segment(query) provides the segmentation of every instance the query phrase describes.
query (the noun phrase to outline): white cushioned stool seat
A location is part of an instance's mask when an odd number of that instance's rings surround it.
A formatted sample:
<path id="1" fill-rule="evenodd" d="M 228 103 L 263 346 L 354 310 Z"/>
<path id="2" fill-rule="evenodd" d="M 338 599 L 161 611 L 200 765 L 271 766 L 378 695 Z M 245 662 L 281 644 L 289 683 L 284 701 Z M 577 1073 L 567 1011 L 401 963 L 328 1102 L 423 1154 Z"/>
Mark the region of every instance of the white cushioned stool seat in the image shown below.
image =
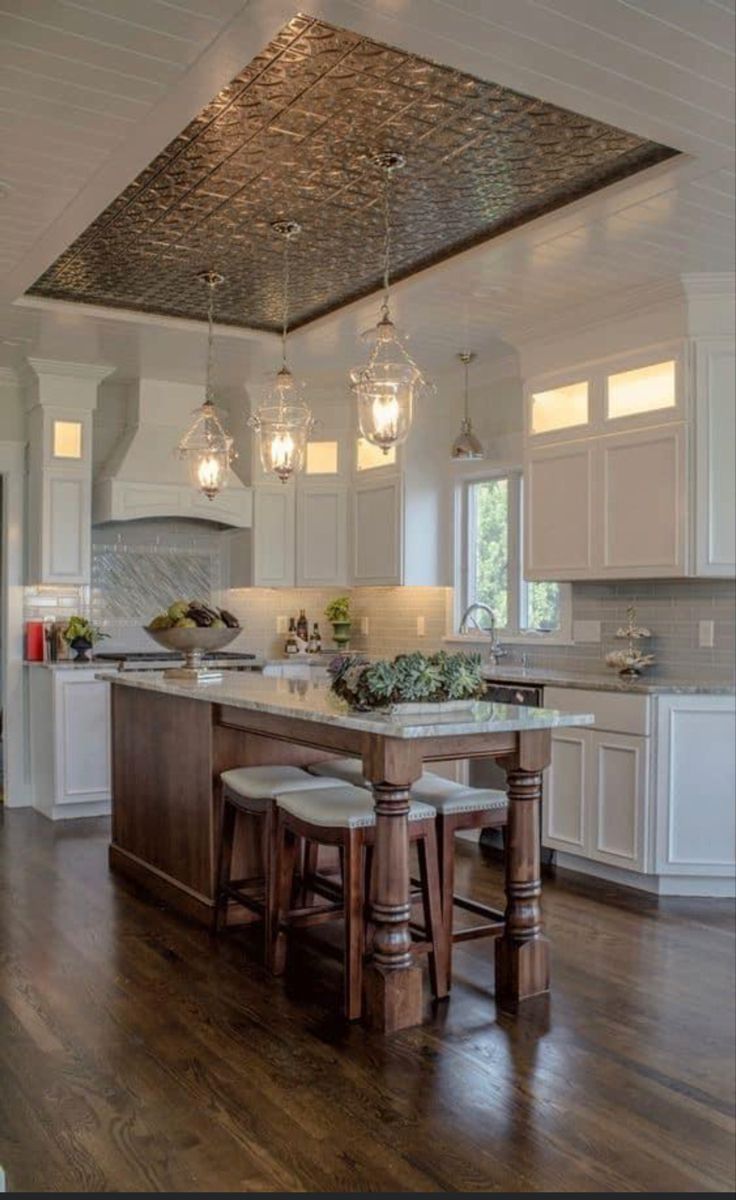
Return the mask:
<path id="1" fill-rule="evenodd" d="M 443 777 L 430 771 L 425 771 L 420 779 L 411 785 L 412 800 L 432 806 L 436 811 L 445 814 L 506 808 L 507 796 L 502 790 L 474 788 Z M 326 761 L 311 765 L 309 771 L 324 778 L 338 779 L 359 787 L 369 787 L 363 776 L 362 762 L 358 759 L 345 757 Z"/>
<path id="2" fill-rule="evenodd" d="M 290 791 L 276 796 L 278 807 L 298 819 L 315 825 L 336 828 L 352 828 L 369 827 L 375 825 L 375 814 L 372 796 L 366 789 L 343 784 L 338 786 L 316 787 L 301 791 Z M 408 817 L 409 821 L 435 819 L 435 811 L 431 806 L 411 801 Z"/>
<path id="3" fill-rule="evenodd" d="M 237 795 L 241 796 L 245 799 L 267 801 L 275 798 L 277 794 L 295 790 L 305 790 L 311 788 L 330 788 L 340 786 L 340 781 L 319 779 L 300 768 L 287 765 L 264 765 L 258 766 L 234 768 L 223 772 L 220 777 L 222 784 Z"/>

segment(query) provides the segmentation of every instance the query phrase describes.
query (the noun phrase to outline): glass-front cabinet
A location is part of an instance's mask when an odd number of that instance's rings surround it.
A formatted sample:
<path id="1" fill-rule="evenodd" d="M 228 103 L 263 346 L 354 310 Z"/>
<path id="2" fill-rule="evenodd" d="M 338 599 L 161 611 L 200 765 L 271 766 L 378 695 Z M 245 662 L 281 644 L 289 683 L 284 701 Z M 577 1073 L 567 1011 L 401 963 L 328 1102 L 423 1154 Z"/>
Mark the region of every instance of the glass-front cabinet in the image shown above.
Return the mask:
<path id="1" fill-rule="evenodd" d="M 582 364 L 563 373 L 557 372 L 528 381 L 526 389 L 527 437 L 535 443 L 563 441 L 686 419 L 688 408 L 686 389 L 685 348 L 683 343 L 660 344 L 605 360 Z"/>

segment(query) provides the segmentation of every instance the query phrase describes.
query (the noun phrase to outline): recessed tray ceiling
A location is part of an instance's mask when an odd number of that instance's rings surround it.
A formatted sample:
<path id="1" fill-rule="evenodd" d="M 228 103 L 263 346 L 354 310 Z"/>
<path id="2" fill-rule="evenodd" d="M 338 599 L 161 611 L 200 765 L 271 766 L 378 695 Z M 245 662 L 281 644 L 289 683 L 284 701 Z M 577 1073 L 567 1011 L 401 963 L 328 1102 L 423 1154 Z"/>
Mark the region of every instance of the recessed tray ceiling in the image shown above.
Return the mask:
<path id="1" fill-rule="evenodd" d="M 382 257 L 381 178 L 370 159 L 380 150 L 399 150 L 407 160 L 392 184 L 392 276 L 399 279 L 672 156 L 676 151 L 592 119 L 299 15 L 184 129 L 33 285 L 32 295 L 204 320 L 207 298 L 197 273 L 214 268 L 227 278 L 217 295 L 217 320 L 223 323 L 271 331 L 280 327 L 282 244 L 271 223 L 286 218 L 298 221 L 303 231 L 291 245 L 291 323 L 298 326 L 372 291 L 380 284 Z"/>

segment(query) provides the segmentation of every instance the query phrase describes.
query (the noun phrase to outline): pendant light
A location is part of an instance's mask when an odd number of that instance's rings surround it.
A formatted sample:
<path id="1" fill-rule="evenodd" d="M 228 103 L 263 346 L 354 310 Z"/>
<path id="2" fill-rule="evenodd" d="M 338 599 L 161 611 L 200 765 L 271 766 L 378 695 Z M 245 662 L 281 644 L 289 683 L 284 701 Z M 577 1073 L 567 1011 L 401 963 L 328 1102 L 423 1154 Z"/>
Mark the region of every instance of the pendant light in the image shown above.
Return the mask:
<path id="1" fill-rule="evenodd" d="M 227 432 L 224 422 L 224 413 L 214 405 L 214 297 L 216 288 L 224 282 L 224 277 L 212 270 L 197 276 L 208 288 L 208 330 L 205 397 L 203 405 L 194 411 L 195 420 L 178 444 L 177 452 L 181 458 L 186 460 L 192 485 L 211 501 L 227 485 L 231 464 L 236 456 L 233 449 L 233 439 Z"/>
<path id="2" fill-rule="evenodd" d="M 473 431 L 472 424 L 469 414 L 469 365 L 477 358 L 474 352 L 464 351 L 459 353 L 457 357 L 464 367 L 464 415 L 461 425 L 461 432 L 455 440 L 451 450 L 451 459 L 456 460 L 477 460 L 485 458 L 485 452 L 481 443 Z"/>
<path id="3" fill-rule="evenodd" d="M 390 448 L 405 441 L 412 425 L 414 399 L 427 385 L 421 372 L 404 347 L 402 337 L 390 317 L 390 258 L 391 250 L 390 187 L 393 174 L 405 165 L 404 155 L 388 150 L 377 155 L 372 160 L 374 166 L 383 172 L 383 196 L 382 200 L 384 231 L 383 294 L 380 320 L 370 335 L 374 343 L 368 362 L 350 372 L 351 385 L 357 399 L 359 425 L 362 436 L 387 454 Z"/>
<path id="4" fill-rule="evenodd" d="M 286 220 L 272 223 L 273 230 L 283 238 L 283 294 L 282 361 L 273 389 L 248 422 L 258 434 L 260 459 L 265 473 L 275 475 L 284 483 L 301 470 L 305 458 L 307 441 L 314 424 L 311 412 L 303 399 L 301 385 L 294 379 L 287 365 L 287 344 L 289 297 L 289 247 L 291 240 L 299 234 L 301 227 L 297 222 Z"/>

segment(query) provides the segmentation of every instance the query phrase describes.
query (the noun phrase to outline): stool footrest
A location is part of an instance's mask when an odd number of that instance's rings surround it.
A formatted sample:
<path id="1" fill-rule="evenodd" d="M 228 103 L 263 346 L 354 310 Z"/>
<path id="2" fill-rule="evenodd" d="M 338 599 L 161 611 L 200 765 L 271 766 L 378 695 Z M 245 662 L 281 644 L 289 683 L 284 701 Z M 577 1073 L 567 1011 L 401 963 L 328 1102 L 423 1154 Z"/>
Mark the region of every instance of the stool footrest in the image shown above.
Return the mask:
<path id="1" fill-rule="evenodd" d="M 453 895 L 453 905 L 458 907 L 473 914 L 489 918 L 495 921 L 499 921 L 503 922 L 505 919 L 505 914 L 501 911 L 466 897 L 458 895 Z"/>
<path id="2" fill-rule="evenodd" d="M 463 942 L 486 937 L 497 937 L 503 934 L 505 927 L 505 922 L 494 922 L 494 923 L 476 926 L 465 929 L 454 931 L 452 937 L 453 943 Z"/>

